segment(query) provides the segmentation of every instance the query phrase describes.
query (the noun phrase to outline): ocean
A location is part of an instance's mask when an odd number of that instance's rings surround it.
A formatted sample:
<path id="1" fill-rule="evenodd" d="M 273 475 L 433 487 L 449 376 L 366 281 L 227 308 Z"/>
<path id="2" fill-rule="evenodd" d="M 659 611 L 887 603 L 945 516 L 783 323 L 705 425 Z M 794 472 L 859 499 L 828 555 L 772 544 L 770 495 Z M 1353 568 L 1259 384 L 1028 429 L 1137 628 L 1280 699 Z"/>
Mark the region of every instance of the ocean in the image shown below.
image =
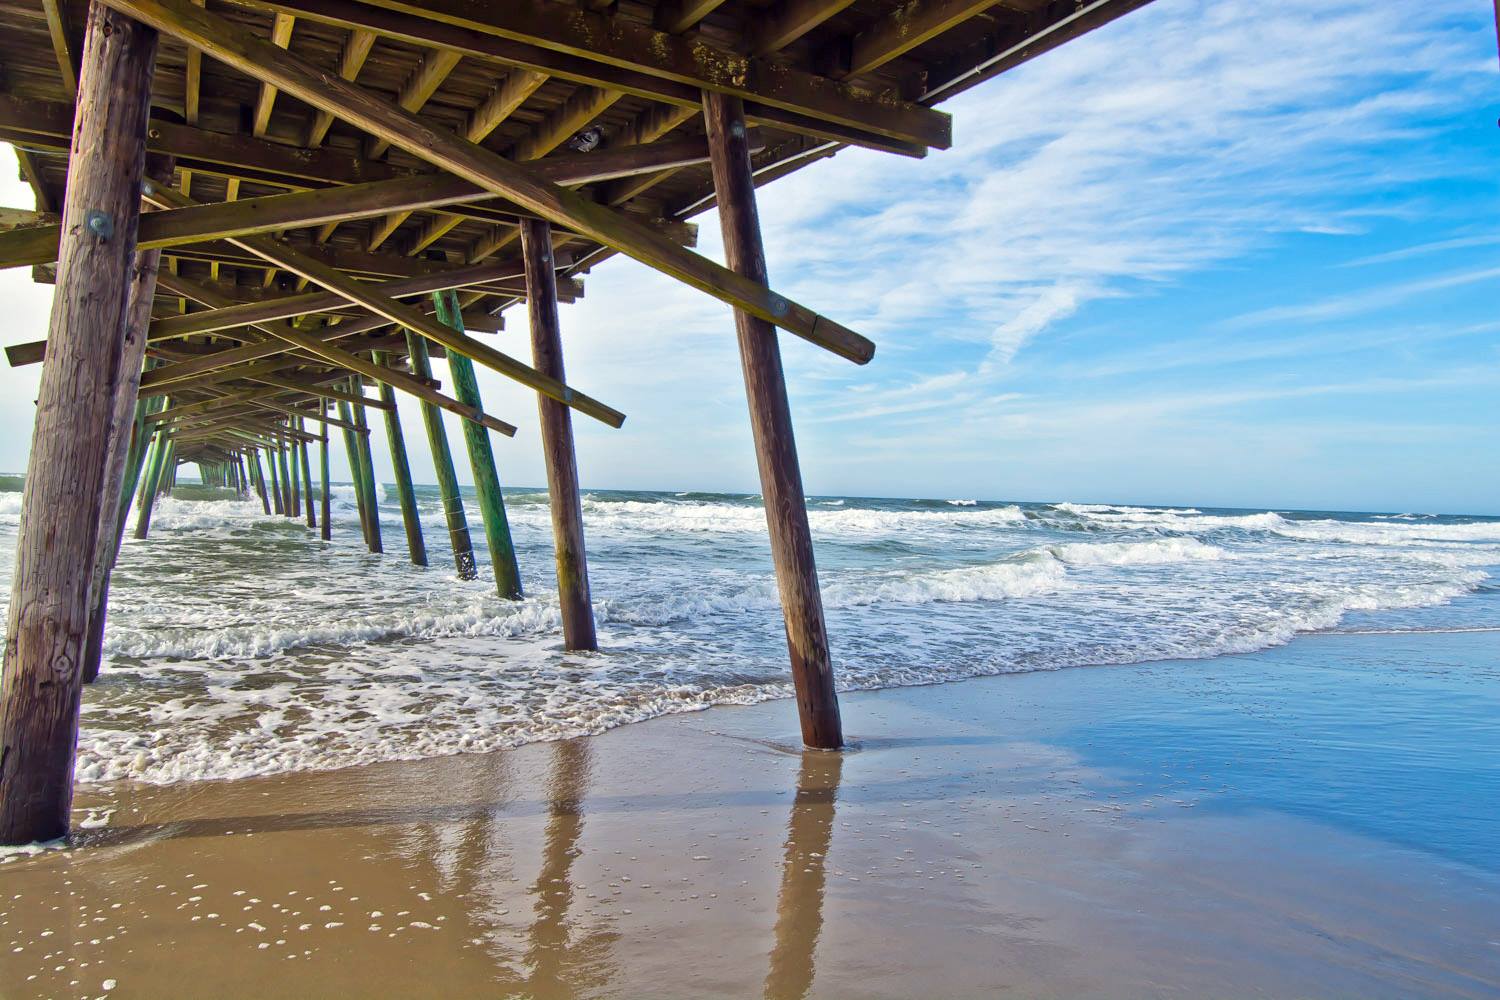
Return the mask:
<path id="1" fill-rule="evenodd" d="M 126 541 L 114 579 L 103 674 L 86 696 L 76 772 L 83 783 L 129 779 L 154 784 L 216 779 L 489 750 L 597 732 L 658 715 L 786 697 L 791 693 L 784 640 L 759 497 L 739 494 L 587 491 L 583 507 L 602 654 L 563 653 L 545 492 L 513 489 L 505 497 L 528 597 L 508 603 L 494 593 L 476 501 L 465 494 L 482 578 L 457 579 L 435 486 L 417 488 L 431 566 L 409 564 L 394 488 L 382 486 L 383 557 L 364 551 L 350 485 L 334 486 L 334 541 L 325 544 L 298 522 L 264 515 L 257 500 L 185 484 L 156 511 L 149 541 Z M 921 500 L 815 497 L 808 503 L 839 685 L 846 689 L 890 688 L 998 674 L 1210 657 L 1277 646 L 1308 632 L 1500 631 L 1500 518 L 994 502 L 965 498 Z M 20 506 L 19 477 L 0 478 L 0 579 L 11 580 Z"/>

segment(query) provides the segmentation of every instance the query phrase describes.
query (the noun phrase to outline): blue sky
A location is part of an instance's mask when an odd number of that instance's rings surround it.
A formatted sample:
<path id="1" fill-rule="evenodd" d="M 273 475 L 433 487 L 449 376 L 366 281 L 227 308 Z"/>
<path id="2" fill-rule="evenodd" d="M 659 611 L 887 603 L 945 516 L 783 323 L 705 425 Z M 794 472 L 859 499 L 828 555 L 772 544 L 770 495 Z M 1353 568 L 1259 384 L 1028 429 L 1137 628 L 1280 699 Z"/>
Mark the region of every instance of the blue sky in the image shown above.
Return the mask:
<path id="1" fill-rule="evenodd" d="M 1158 0 L 1146 8 L 953 100 L 956 148 L 918 161 L 851 150 L 761 190 L 761 211 L 774 287 L 875 339 L 877 359 L 859 368 L 785 335 L 782 341 L 809 493 L 1500 513 L 1500 229 L 1500 107 L 1493 11 L 1476 0 L 1411 3 Z M 621 258 L 588 275 L 586 298 L 562 312 L 570 382 L 630 414 L 622 431 L 578 419 L 581 476 L 587 488 L 758 490 L 730 314 L 720 303 Z M 503 481 L 518 486 L 543 482 L 533 397 L 481 373 L 487 409 L 522 426 L 517 438 L 496 444 Z M 36 370 L 0 371 L 0 418 L 15 432 L 0 440 L 0 470 L 24 466 Z M 22 272 L 0 272 L 10 322 L 4 342 L 32 339 L 45 329 L 49 290 Z M 432 480 L 415 405 L 402 411 L 418 479 Z M 497 345 L 526 357 L 524 313 L 513 311 Z M 701 217 L 700 251 L 718 256 L 719 234 L 712 214 Z M 4 203 L 31 207 L 6 174 Z"/>

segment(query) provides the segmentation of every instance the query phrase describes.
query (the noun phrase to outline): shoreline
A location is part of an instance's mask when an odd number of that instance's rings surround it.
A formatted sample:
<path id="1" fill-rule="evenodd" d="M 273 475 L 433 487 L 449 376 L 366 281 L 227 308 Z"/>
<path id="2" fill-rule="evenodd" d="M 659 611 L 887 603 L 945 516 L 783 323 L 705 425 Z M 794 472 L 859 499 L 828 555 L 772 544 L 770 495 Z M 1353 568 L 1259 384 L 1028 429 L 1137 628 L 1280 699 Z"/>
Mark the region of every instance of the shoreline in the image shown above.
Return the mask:
<path id="1" fill-rule="evenodd" d="M 80 831 L 75 846 L 0 865 L 0 978 L 19 996 L 76 996 L 153 997 L 190 982 L 205 995 L 270 997 L 320 995 L 704 996 L 1487 996 L 1500 988 L 1500 872 L 1483 845 L 1496 842 L 1495 781 L 1483 773 L 1431 788 L 1449 756 L 1415 738 L 1408 758 L 1386 758 L 1369 729 L 1399 696 L 1403 715 L 1458 729 L 1494 716 L 1500 648 L 1493 635 L 1422 633 L 1405 638 L 1327 634 L 1258 653 L 1191 661 L 1017 674 L 845 695 L 853 751 L 828 755 L 788 746 L 796 711 L 789 700 L 658 717 L 593 736 L 485 753 L 230 781 L 80 790 L 79 810 L 113 805 L 106 827 Z M 1470 797 L 1472 818 L 1422 820 L 1424 794 Z M 1342 692 L 1344 715 L 1330 718 L 1315 689 Z M 1299 794 L 1283 774 L 1303 776 Z"/>

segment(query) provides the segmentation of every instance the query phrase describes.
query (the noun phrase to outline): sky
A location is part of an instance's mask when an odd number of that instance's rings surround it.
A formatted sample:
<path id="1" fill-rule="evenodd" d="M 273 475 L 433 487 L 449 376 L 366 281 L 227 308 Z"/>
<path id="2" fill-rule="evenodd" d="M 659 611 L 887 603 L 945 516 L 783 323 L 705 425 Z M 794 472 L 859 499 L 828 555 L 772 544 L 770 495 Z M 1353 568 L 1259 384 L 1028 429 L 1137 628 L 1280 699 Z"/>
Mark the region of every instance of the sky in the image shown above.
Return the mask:
<path id="1" fill-rule="evenodd" d="M 1161 0 L 941 105 L 954 116 L 954 147 L 919 160 L 852 149 L 760 189 L 760 210 L 773 288 L 875 340 L 876 359 L 859 367 L 784 333 L 781 342 L 809 494 L 1500 514 L 1500 133 L 1495 26 L 1490 5 L 1474 0 L 1380 3 L 1359 0 Z M 569 383 L 629 414 L 620 431 L 574 415 L 584 488 L 759 492 L 730 310 L 719 302 L 621 257 L 587 275 L 585 298 L 561 308 Z M 519 487 L 545 483 L 533 394 L 480 370 L 486 410 L 521 426 L 514 440 L 495 439 L 502 482 Z M 0 370 L 0 471 L 25 467 L 38 369 Z M 51 293 L 22 269 L 0 272 L 7 317 L 0 343 L 34 340 L 46 330 Z M 417 481 L 434 481 L 416 402 L 402 396 L 402 419 Z M 492 344 L 529 359 L 524 313 L 514 308 Z M 722 260 L 716 217 L 700 215 L 699 251 Z M 5 170 L 0 204 L 30 208 L 29 192 Z M 377 474 L 391 480 L 383 432 L 376 429 Z M 334 448 L 334 477 L 347 477 L 341 446 Z"/>

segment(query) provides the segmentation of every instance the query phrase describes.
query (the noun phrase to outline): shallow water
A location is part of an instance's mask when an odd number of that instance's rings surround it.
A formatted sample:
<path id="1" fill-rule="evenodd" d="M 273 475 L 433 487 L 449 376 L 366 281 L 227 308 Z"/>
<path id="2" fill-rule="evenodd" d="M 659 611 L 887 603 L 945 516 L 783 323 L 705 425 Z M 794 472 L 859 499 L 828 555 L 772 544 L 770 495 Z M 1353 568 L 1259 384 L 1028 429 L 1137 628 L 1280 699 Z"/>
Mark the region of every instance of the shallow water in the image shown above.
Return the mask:
<path id="1" fill-rule="evenodd" d="M 259 504 L 188 486 L 161 505 L 148 542 L 127 541 L 115 578 L 103 681 L 88 692 L 78 768 L 84 782 L 130 778 L 157 783 L 319 768 L 490 749 L 602 730 L 664 713 L 787 695 L 784 642 L 759 499 L 738 495 L 589 492 L 584 506 L 593 588 L 604 654 L 584 657 L 561 652 L 545 495 L 512 490 L 507 499 L 528 598 L 516 604 L 496 598 L 472 498 L 468 511 L 484 573 L 478 582 L 456 579 L 435 488 L 419 488 L 431 568 L 409 565 L 393 489 L 383 490 L 384 557 L 363 552 L 349 486 L 335 487 L 335 541 L 325 545 L 299 524 L 262 515 Z M 1500 558 L 1500 519 L 843 498 L 815 498 L 809 503 L 839 680 L 848 688 L 881 688 L 992 674 L 1244 652 L 1282 643 L 1301 632 L 1500 628 L 1500 602 L 1462 599 L 1494 588 Z M 21 494 L 0 491 L 0 580 L 10 577 Z"/>

